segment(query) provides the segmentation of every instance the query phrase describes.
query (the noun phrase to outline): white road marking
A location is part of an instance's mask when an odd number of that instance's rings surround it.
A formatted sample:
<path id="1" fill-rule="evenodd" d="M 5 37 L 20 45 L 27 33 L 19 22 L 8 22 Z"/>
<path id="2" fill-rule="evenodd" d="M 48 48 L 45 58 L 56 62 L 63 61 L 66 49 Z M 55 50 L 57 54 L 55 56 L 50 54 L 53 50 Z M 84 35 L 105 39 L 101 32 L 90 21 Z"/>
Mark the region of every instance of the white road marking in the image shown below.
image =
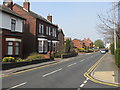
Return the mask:
<path id="1" fill-rule="evenodd" d="M 86 81 L 85 79 L 84 84 L 87 83 L 87 79 Z"/>
<path id="2" fill-rule="evenodd" d="M 43 77 L 45 77 L 52 74 L 62 70 L 62 68 L 59 69 L 54 71 L 53 71 L 42 76 Z"/>
<path id="3" fill-rule="evenodd" d="M 19 84 L 10 88 L 11 89 L 6 89 L 9 90 L 10 90 L 21 86 L 26 84 L 28 82 L 24 82 L 24 83 Z"/>
<path id="4" fill-rule="evenodd" d="M 82 87 L 86 84 L 82 84 L 82 85 L 79 86 Z"/>
<path id="5" fill-rule="evenodd" d="M 80 88 L 84 86 L 87 82 L 89 79 L 88 78 L 83 82 L 84 83 L 80 85 Z"/>
<path id="6" fill-rule="evenodd" d="M 81 62 L 85 60 L 84 58 L 83 60 L 79 61 Z"/>
<path id="7" fill-rule="evenodd" d="M 78 63 L 74 63 L 67 66 L 68 67 L 69 67 Z"/>

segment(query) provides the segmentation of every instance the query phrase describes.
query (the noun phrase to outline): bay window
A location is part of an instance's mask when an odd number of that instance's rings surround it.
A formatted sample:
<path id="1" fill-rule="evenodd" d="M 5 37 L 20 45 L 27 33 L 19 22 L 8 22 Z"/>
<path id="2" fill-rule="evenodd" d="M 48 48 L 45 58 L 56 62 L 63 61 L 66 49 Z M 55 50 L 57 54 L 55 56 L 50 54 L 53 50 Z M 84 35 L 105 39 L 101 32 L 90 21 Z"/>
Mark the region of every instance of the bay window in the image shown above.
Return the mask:
<path id="1" fill-rule="evenodd" d="M 15 51 L 15 55 L 19 55 L 20 49 L 20 43 L 18 42 L 16 42 L 15 47 L 16 48 Z"/>
<path id="2" fill-rule="evenodd" d="M 8 51 L 7 54 L 9 55 L 13 55 L 13 42 L 8 42 L 8 46 L 6 47 L 8 47 Z"/>
<path id="3" fill-rule="evenodd" d="M 38 48 L 39 52 L 43 52 L 43 41 L 39 41 L 38 44 Z"/>

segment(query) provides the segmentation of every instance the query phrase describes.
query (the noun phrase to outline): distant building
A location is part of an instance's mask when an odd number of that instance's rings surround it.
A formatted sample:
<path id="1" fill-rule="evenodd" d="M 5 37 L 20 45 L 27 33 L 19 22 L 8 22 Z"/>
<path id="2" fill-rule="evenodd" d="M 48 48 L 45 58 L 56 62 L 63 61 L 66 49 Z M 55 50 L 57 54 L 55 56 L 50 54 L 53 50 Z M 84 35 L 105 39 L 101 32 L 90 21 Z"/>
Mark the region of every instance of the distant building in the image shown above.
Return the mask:
<path id="1" fill-rule="evenodd" d="M 75 39 L 73 39 L 72 42 L 74 43 L 74 47 L 79 49 L 84 48 L 84 44 L 81 40 Z"/>
<path id="2" fill-rule="evenodd" d="M 86 47 L 91 48 L 93 48 L 93 42 L 88 38 L 89 39 L 84 38 L 82 41 Z"/>

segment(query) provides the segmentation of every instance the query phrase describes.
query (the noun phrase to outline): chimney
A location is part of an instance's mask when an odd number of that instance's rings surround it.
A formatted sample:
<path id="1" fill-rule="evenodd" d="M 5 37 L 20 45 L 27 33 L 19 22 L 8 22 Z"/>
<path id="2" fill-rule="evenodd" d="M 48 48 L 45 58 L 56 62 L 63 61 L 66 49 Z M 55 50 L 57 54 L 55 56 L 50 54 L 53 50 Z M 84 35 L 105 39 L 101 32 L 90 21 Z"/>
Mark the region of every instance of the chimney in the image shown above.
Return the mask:
<path id="1" fill-rule="evenodd" d="M 13 1 L 11 0 L 4 0 L 3 3 L 3 5 L 1 6 L 8 7 L 12 10 L 13 6 Z"/>
<path id="2" fill-rule="evenodd" d="M 52 16 L 49 14 L 48 14 L 47 18 L 52 24 Z"/>
<path id="3" fill-rule="evenodd" d="M 26 0 L 25 1 L 23 4 L 23 8 L 27 10 L 28 11 L 30 11 L 30 2 Z"/>

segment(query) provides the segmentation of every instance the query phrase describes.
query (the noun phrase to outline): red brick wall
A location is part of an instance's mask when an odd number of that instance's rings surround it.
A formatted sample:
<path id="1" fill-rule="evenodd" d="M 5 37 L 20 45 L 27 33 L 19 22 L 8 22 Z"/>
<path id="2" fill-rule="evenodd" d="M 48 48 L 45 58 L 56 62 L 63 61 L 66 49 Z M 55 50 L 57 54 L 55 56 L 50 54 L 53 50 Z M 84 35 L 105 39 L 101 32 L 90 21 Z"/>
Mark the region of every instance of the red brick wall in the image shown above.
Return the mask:
<path id="1" fill-rule="evenodd" d="M 14 11 L 23 17 L 27 19 L 26 20 L 24 23 L 25 24 L 23 32 L 23 48 L 24 46 L 23 50 L 24 52 L 23 51 L 24 57 L 25 57 L 29 55 L 31 53 L 36 52 L 37 48 L 36 35 L 36 18 L 33 17 L 27 13 L 27 12 L 20 8 L 15 5 L 13 7 L 13 11 Z"/>
<path id="2" fill-rule="evenodd" d="M 22 41 L 23 37 L 22 39 L 23 35 L 22 33 L 14 32 L 9 31 L 11 30 L 2 29 L 2 33 L 3 31 L 2 36 L 2 58 L 8 56 L 7 53 L 8 49 L 7 51 L 7 43 L 6 38 L 12 38 L 21 39 L 20 46 L 20 54 L 17 56 L 15 54 L 15 49 L 13 50 L 13 54 L 12 57 L 20 57 L 23 58 L 23 48 L 22 50 L 23 46 L 22 47 L 23 43 Z M 14 42 L 14 46 L 15 48 L 15 40 Z"/>

